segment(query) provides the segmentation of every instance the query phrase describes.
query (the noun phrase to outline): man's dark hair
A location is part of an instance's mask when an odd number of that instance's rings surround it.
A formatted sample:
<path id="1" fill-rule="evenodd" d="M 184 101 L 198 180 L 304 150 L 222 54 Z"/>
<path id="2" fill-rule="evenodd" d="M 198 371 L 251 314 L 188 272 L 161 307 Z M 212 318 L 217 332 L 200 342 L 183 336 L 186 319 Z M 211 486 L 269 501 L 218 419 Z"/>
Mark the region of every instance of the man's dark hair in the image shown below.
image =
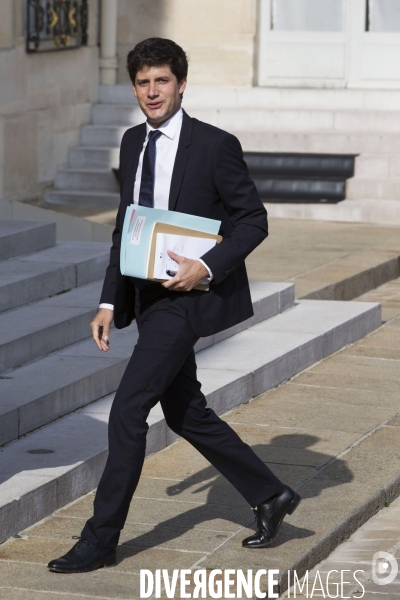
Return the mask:
<path id="1" fill-rule="evenodd" d="M 181 47 L 171 40 L 162 38 L 149 38 L 140 42 L 128 53 L 126 66 L 132 83 L 134 84 L 137 72 L 150 67 L 157 67 L 167 65 L 176 77 L 178 82 L 180 82 L 187 77 L 188 67 L 188 62 L 187 57 L 184 51 Z"/>

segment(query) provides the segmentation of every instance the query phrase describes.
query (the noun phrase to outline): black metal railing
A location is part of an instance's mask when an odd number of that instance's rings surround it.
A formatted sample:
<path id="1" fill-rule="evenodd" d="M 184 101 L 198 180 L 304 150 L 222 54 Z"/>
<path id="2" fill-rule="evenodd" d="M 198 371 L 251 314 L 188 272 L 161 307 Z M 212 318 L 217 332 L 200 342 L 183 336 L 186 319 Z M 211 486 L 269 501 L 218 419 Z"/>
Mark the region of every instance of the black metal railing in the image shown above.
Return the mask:
<path id="1" fill-rule="evenodd" d="M 76 48 L 87 44 L 88 32 L 88 0 L 26 0 L 27 13 L 26 20 L 26 50 L 30 53 Z"/>

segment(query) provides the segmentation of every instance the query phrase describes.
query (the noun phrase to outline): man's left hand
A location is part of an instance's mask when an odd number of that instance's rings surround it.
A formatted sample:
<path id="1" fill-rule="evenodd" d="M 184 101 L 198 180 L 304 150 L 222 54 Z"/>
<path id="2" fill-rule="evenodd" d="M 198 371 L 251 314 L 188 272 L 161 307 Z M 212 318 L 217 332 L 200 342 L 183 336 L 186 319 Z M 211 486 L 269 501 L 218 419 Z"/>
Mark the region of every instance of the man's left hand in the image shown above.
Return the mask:
<path id="1" fill-rule="evenodd" d="M 177 262 L 179 267 L 176 275 L 162 284 L 166 288 L 179 292 L 190 291 L 202 282 L 204 278 L 209 277 L 208 271 L 200 261 L 186 258 L 168 250 L 168 254 L 173 260 Z"/>

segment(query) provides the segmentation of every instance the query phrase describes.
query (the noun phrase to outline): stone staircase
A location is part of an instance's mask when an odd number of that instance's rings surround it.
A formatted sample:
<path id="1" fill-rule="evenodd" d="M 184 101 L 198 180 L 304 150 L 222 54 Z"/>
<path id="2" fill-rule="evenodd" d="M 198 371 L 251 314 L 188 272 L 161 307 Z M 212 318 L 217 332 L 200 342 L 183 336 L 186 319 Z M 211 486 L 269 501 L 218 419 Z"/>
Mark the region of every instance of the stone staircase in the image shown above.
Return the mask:
<path id="1" fill-rule="evenodd" d="M 336 207 L 315 206 L 306 208 L 307 214 L 330 218 L 340 215 L 340 219 L 400 223 L 400 91 L 299 89 L 247 88 L 194 88 L 188 87 L 183 105 L 190 115 L 235 133 L 241 141 L 245 151 L 252 152 L 356 155 L 355 176 L 347 181 L 345 195 L 347 200 Z M 118 167 L 118 148 L 125 129 L 144 121 L 144 117 L 137 105 L 129 85 L 100 86 L 100 103 L 92 107 L 92 124 L 82 127 L 80 145 L 70 149 L 67 167 L 58 173 L 54 189 L 45 195 L 45 204 L 50 205 L 97 207 L 102 210 L 112 210 L 118 206 L 118 183 L 111 169 Z M 302 216 L 302 210 L 286 206 L 271 206 L 271 216 Z M 379 200 L 380 211 L 373 210 Z"/>
<path id="2" fill-rule="evenodd" d="M 55 228 L 53 224 L 2 221 L 0 225 L 0 325 L 2 329 L 0 344 L 0 443 L 1 461 L 0 484 L 0 542 L 95 487 L 102 471 L 107 453 L 107 419 L 113 396 L 137 338 L 136 326 L 111 332 L 111 351 L 106 354 L 99 353 L 90 337 L 89 323 L 97 308 L 102 280 L 108 260 L 109 244 L 74 242 L 55 243 Z M 293 283 L 251 283 L 254 315 L 251 319 L 217 335 L 201 339 L 196 347 L 200 377 L 209 404 L 220 414 L 279 384 L 328 355 L 361 338 L 380 325 L 380 304 L 307 300 L 295 302 Z M 167 427 L 160 409 L 157 405 L 149 416 L 148 454 L 161 450 L 176 438 Z"/>

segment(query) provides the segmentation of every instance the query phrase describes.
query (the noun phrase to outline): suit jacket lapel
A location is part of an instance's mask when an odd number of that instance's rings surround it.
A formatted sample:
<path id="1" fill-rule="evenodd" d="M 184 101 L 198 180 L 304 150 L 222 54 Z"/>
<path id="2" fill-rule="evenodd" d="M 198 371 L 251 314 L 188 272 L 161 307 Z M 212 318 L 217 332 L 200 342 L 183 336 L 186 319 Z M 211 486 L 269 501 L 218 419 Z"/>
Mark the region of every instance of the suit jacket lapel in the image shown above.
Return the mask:
<path id="1" fill-rule="evenodd" d="M 123 190 L 123 200 L 125 205 L 127 206 L 133 203 L 133 192 L 136 174 L 140 155 L 146 135 L 146 126 L 144 122 L 140 127 L 137 135 L 132 140 L 129 150 L 129 157 L 127 170 Z"/>
<path id="2" fill-rule="evenodd" d="M 182 125 L 179 142 L 172 175 L 169 198 L 169 210 L 174 210 L 175 208 L 182 181 L 190 151 L 190 148 L 192 136 L 192 120 L 183 110 L 183 116 Z"/>

